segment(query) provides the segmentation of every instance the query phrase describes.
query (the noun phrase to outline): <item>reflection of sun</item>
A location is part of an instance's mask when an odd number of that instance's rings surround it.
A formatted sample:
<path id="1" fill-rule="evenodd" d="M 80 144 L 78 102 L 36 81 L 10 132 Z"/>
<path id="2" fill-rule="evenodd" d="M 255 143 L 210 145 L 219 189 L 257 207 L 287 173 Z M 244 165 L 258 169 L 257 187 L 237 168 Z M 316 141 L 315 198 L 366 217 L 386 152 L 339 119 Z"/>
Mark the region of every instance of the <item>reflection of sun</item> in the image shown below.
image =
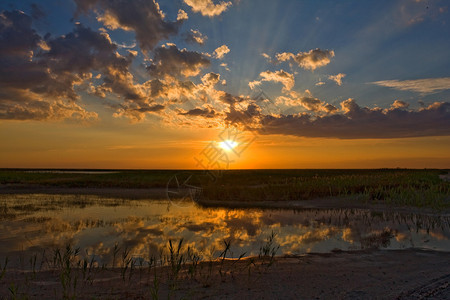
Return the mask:
<path id="1" fill-rule="evenodd" d="M 238 143 L 234 141 L 230 140 L 224 140 L 226 141 L 219 142 L 219 146 L 226 151 L 230 151 L 238 145 Z"/>

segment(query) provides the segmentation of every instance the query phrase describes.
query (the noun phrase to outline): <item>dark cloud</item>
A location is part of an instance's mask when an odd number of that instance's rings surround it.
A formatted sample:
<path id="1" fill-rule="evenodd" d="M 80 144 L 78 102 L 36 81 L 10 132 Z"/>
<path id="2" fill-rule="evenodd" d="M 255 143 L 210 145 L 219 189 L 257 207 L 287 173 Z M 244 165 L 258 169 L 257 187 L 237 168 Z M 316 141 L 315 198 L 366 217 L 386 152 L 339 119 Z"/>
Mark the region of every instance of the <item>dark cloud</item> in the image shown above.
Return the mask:
<path id="1" fill-rule="evenodd" d="M 186 77 L 194 76 L 198 75 L 201 69 L 210 66 L 210 61 L 204 54 L 193 51 L 189 51 L 185 49 L 180 50 L 174 45 L 165 45 L 155 49 L 155 53 L 153 63 L 147 67 L 148 70 L 151 75 L 158 78 L 162 78 L 166 75 L 177 77 L 183 76 Z"/>
<path id="2" fill-rule="evenodd" d="M 136 111 L 143 112 L 158 112 L 164 109 L 165 107 L 164 105 L 158 104 L 154 104 L 152 105 L 147 105 L 143 107 L 141 107 Z"/>
<path id="3" fill-rule="evenodd" d="M 313 111 L 317 112 L 321 110 L 322 108 L 322 101 L 316 98 L 310 97 L 301 97 L 299 100 L 301 105 L 307 109 Z"/>
<path id="4" fill-rule="evenodd" d="M 53 73 L 47 61 L 38 56 L 48 47 L 43 39 L 32 28 L 32 18 L 21 11 L 1 11 L 0 16 L 0 119 L 33 120 L 66 119 L 64 118 L 87 119 L 96 118 L 96 114 L 87 112 L 83 108 L 71 101 L 64 101 L 60 98 L 65 97 L 73 101 L 76 97 L 73 87 L 78 75 L 69 74 L 62 76 Z M 52 97 L 54 93 L 57 97 Z"/>
<path id="5" fill-rule="evenodd" d="M 349 99 L 341 103 L 343 113 L 323 116 L 318 116 L 306 113 L 294 115 L 266 116 L 261 118 L 261 124 L 264 124 L 261 133 L 268 134 L 278 134 L 291 135 L 305 137 L 319 137 L 349 139 L 392 138 L 398 138 L 428 136 L 439 136 L 450 135 L 450 103 L 446 102 L 437 102 L 419 110 L 409 111 L 402 108 L 395 108 L 387 109 L 360 107 L 354 100 Z"/>
<path id="6" fill-rule="evenodd" d="M 89 86 L 89 91 L 104 98 L 107 93 L 114 93 L 125 101 L 134 101 L 141 104 L 148 104 L 147 96 L 134 84 L 133 76 L 127 71 L 134 56 L 122 56 L 117 53 L 117 45 L 113 43 L 107 34 L 96 32 L 79 24 L 75 26 L 74 31 L 62 36 L 41 38 L 32 27 L 32 18 L 21 11 L 3 11 L 0 15 L 0 97 L 2 118 L 14 119 L 14 115 L 21 120 L 27 117 L 31 119 L 50 119 L 52 115 L 57 119 L 84 115 L 89 116 L 87 112 L 83 113 L 80 104 L 75 104 L 80 98 L 77 89 L 82 90 Z M 83 84 L 92 80 L 92 72 L 99 73 L 100 83 L 87 85 Z M 67 113 L 62 113 L 63 109 L 67 109 Z"/>
<path id="7" fill-rule="evenodd" d="M 189 116 L 201 117 L 208 118 L 214 118 L 217 116 L 217 112 L 214 109 L 210 108 L 204 108 L 206 109 L 198 108 L 194 108 L 196 109 L 192 109 L 186 112 L 181 112 L 177 113 L 180 115 Z"/>
<path id="8" fill-rule="evenodd" d="M 77 5 L 79 12 L 84 13 L 94 10 L 98 15 L 98 20 L 104 23 L 107 28 L 114 29 L 133 30 L 140 47 L 143 51 L 151 51 L 160 41 L 168 39 L 172 35 L 177 34 L 180 26 L 185 18 L 180 18 L 176 21 L 170 22 L 165 21 L 164 15 L 159 6 L 155 1 L 145 0 L 135 0 L 131 1 L 125 0 L 74 0 Z"/>
<path id="9" fill-rule="evenodd" d="M 257 104 L 252 102 L 247 105 L 246 107 L 244 106 L 231 105 L 228 113 L 227 111 L 225 120 L 227 123 L 245 127 L 246 129 L 251 129 L 255 126 L 257 126 L 257 122 L 261 119 L 261 108 Z"/>
<path id="10" fill-rule="evenodd" d="M 232 106 L 237 103 L 244 101 L 243 97 L 235 96 L 229 93 L 224 92 L 219 96 L 218 100 L 219 100 L 224 103 Z"/>
<path id="11" fill-rule="evenodd" d="M 41 39 L 39 35 L 31 28 L 32 22 L 32 18 L 20 11 L 2 11 L 0 14 L 0 56 L 3 61 L 7 56 L 11 56 L 23 58 L 29 58 L 33 51 L 38 45 Z"/>
<path id="12" fill-rule="evenodd" d="M 84 120 L 95 120 L 98 116 L 96 113 L 87 111 L 76 103 L 64 102 L 60 100 L 52 101 L 32 100 L 28 97 L 24 101 L 9 103 L 2 100 L 0 102 L 0 119 L 11 120 L 61 120 L 65 119 Z M 15 92 L 21 92 L 16 90 Z"/>

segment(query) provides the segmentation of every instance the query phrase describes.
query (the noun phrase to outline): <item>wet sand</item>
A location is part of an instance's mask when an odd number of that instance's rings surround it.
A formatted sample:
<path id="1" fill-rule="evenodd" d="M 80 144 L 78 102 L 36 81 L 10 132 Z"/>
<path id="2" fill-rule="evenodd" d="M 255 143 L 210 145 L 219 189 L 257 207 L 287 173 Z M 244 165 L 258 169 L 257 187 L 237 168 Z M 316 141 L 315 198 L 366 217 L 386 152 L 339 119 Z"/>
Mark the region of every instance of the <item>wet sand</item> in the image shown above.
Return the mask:
<path id="1" fill-rule="evenodd" d="M 213 263 L 210 270 L 207 262 L 197 267 L 196 275 L 191 279 L 186 270 L 182 270 L 176 283 L 176 288 L 169 288 L 167 277 L 168 269 L 157 271 L 160 280 L 157 284 L 159 298 L 182 299 L 450 299 L 450 254 L 446 253 L 421 250 L 394 250 L 390 251 L 372 250 L 373 251 L 341 252 L 326 254 L 310 254 L 299 257 L 287 257 L 277 258 L 273 265 L 261 264 L 257 260 L 252 264 L 250 259 L 239 261 L 226 261 L 222 267 L 220 262 Z M 135 270 L 130 279 L 127 272 L 124 280 L 121 276 L 120 270 L 100 270 L 91 283 L 78 280 L 76 296 L 80 299 L 100 298 L 105 299 L 150 299 L 154 276 L 154 272 Z M 0 297 L 10 296 L 8 288 L 13 281 L 21 292 L 35 299 L 50 299 L 59 298 L 62 293 L 59 271 L 39 272 L 34 279 L 29 279 L 32 273 L 8 272 L 0 283 Z M 28 275 L 28 280 L 23 278 Z"/>

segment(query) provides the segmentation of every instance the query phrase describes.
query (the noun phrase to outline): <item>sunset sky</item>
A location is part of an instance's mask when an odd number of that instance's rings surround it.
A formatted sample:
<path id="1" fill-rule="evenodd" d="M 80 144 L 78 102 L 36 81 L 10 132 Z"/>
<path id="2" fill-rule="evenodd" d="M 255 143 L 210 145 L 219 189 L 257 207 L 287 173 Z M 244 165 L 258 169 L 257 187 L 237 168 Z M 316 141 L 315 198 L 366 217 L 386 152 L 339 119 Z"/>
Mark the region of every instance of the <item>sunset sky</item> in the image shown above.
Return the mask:
<path id="1" fill-rule="evenodd" d="M 450 168 L 450 2 L 435 0 L 364 1 L 248 0 L 91 0 L 9 1 L 0 2 L 0 168 L 118 168 L 137 169 L 270 168 Z"/>

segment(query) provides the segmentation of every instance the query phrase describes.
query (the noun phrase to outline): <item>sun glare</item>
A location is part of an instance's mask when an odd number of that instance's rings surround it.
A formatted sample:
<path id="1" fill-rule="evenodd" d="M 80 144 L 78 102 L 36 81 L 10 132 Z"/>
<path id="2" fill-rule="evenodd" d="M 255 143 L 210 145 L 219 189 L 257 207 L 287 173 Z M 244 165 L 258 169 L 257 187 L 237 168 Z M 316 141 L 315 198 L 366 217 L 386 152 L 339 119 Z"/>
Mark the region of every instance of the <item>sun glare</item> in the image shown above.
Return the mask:
<path id="1" fill-rule="evenodd" d="M 234 141 L 230 140 L 224 140 L 226 141 L 219 142 L 219 146 L 226 151 L 230 151 L 238 145 L 238 143 Z"/>

